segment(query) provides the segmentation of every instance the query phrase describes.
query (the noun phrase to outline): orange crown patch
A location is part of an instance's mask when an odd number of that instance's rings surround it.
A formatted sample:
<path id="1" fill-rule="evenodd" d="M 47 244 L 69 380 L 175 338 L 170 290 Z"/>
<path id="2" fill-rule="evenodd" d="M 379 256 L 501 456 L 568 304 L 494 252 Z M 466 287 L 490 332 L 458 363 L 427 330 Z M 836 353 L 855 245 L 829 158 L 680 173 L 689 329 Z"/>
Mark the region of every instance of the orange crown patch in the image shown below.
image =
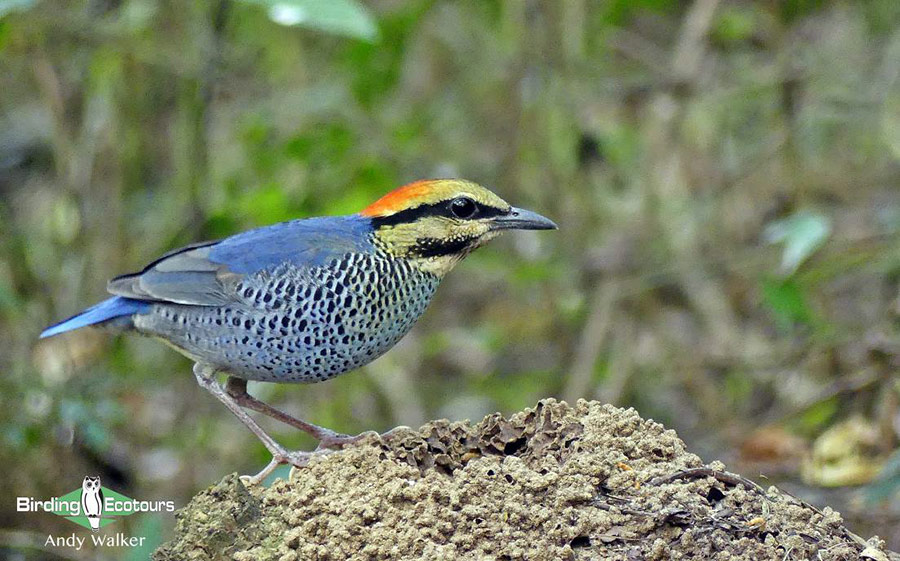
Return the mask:
<path id="1" fill-rule="evenodd" d="M 426 194 L 430 192 L 434 180 L 421 180 L 396 188 L 362 210 L 360 214 L 368 217 L 387 216 L 409 207 L 409 202 L 413 200 L 418 200 L 424 198 Z"/>

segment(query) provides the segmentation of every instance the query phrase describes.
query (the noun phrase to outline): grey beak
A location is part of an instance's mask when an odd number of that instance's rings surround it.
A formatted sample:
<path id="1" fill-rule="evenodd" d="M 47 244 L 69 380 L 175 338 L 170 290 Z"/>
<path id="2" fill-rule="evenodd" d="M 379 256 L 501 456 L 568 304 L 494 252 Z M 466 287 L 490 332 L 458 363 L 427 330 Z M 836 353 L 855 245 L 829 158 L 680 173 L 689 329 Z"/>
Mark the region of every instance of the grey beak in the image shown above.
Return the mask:
<path id="1" fill-rule="evenodd" d="M 530 230 L 541 230 L 558 229 L 557 225 L 549 219 L 534 212 L 514 207 L 511 207 L 508 214 L 497 216 L 493 221 L 492 229 L 497 230 L 513 229 Z"/>

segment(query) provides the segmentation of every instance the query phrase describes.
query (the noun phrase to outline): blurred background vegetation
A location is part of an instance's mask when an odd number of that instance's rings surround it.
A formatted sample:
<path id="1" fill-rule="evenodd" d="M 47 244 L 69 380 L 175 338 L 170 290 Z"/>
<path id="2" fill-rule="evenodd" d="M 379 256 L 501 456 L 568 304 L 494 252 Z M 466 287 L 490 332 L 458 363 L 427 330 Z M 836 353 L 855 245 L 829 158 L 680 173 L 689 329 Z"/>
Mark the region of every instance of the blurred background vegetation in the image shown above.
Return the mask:
<path id="1" fill-rule="evenodd" d="M 85 474 L 101 474 L 104 484 L 137 499 L 174 499 L 178 505 L 228 472 L 254 473 L 269 459 L 263 447 L 193 380 L 188 361 L 155 341 L 85 330 L 38 343 L 40 329 L 104 298 L 106 279 L 135 269 L 173 247 L 295 217 L 354 212 L 397 185 L 419 178 L 461 176 L 488 185 L 512 203 L 544 213 L 560 223 L 560 232 L 511 234 L 472 255 L 445 282 L 429 312 L 395 350 L 362 370 L 315 386 L 251 385 L 251 392 L 298 416 L 350 434 L 442 417 L 476 420 L 496 409 L 508 414 L 546 397 L 598 399 L 635 408 L 679 431 L 691 449 L 753 477 L 764 476 L 816 504 L 836 506 L 860 534 L 878 533 L 900 547 L 900 2 L 801 0 L 412 1 L 218 0 L 0 0 L 0 457 L 6 472 L 0 491 L 0 544 L 37 556 L 48 531 L 70 533 L 69 523 L 44 514 L 18 515 L 10 508 L 16 495 L 57 496 L 76 488 Z M 171 516 L 129 517 L 120 529 L 159 542 L 175 523 Z M 263 421 L 289 447 L 312 446 L 302 434 Z M 122 550 L 121 555 L 145 559 L 147 550 Z"/>

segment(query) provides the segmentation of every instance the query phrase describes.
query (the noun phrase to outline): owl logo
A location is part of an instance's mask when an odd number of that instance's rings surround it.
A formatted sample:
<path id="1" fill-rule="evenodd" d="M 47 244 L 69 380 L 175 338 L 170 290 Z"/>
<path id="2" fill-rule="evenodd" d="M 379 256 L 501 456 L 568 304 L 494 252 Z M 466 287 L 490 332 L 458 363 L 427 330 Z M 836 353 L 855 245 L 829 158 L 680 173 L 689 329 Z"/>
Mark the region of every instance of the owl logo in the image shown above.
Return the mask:
<path id="1" fill-rule="evenodd" d="M 104 499 L 99 476 L 86 476 L 83 481 L 82 486 L 81 500 L 82 512 L 88 518 L 92 531 L 98 531 L 100 526 L 100 521 L 102 516 Z"/>

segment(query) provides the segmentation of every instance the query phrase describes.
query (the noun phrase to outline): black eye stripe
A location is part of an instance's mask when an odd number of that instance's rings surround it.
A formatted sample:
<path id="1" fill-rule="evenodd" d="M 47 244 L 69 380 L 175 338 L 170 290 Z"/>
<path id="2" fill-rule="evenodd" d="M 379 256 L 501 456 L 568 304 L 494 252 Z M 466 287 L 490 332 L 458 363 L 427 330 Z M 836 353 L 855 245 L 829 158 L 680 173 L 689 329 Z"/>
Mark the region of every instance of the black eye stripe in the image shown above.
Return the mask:
<path id="1" fill-rule="evenodd" d="M 440 216 L 449 218 L 460 219 L 452 212 L 450 202 L 446 200 L 431 204 L 426 204 L 404 210 L 385 217 L 374 217 L 371 219 L 374 226 L 377 228 L 384 226 L 393 226 L 399 224 L 412 223 L 424 217 L 431 216 Z M 509 209 L 501 209 L 483 204 L 473 200 L 477 210 L 475 214 L 472 218 L 489 218 L 508 214 Z"/>

